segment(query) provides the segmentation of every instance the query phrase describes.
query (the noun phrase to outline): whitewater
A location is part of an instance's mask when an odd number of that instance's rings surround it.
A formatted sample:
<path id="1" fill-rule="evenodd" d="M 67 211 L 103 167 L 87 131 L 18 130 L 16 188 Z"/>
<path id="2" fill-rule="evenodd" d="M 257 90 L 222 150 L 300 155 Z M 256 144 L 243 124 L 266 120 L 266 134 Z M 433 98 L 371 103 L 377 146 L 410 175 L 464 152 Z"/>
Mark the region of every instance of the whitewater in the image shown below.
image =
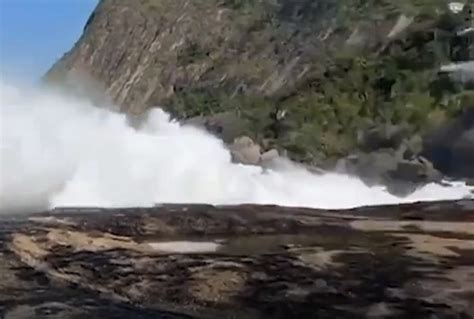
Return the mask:
<path id="1" fill-rule="evenodd" d="M 381 186 L 369 187 L 356 177 L 336 173 L 314 174 L 295 164 L 288 163 L 272 170 L 264 170 L 259 167 L 232 163 L 230 153 L 223 142 L 203 130 L 190 126 L 181 125 L 160 109 L 151 110 L 142 126 L 138 129 L 129 125 L 125 116 L 106 107 L 97 107 L 87 100 L 65 95 L 49 89 L 11 86 L 2 82 L 0 86 L 1 120 L 0 135 L 1 159 L 0 212 L 31 211 L 63 206 L 96 206 L 111 207 L 150 206 L 160 203 L 190 203 L 233 204 L 249 203 L 336 209 L 370 205 L 405 203 L 419 201 L 458 199 L 470 197 L 471 191 L 462 181 L 447 186 L 428 184 L 403 199 L 390 194 Z"/>

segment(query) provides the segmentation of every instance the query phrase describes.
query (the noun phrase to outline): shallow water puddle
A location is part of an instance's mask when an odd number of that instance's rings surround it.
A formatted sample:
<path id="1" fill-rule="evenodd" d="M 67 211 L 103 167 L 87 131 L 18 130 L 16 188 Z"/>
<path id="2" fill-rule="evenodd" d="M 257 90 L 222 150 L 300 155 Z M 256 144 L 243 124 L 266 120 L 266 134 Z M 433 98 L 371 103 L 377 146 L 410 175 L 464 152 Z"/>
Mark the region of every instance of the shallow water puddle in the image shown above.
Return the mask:
<path id="1" fill-rule="evenodd" d="M 221 245 L 217 243 L 213 242 L 208 242 L 186 241 L 171 241 L 167 242 L 153 242 L 148 244 L 151 248 L 155 250 L 164 252 L 181 253 L 195 253 L 216 252 Z"/>

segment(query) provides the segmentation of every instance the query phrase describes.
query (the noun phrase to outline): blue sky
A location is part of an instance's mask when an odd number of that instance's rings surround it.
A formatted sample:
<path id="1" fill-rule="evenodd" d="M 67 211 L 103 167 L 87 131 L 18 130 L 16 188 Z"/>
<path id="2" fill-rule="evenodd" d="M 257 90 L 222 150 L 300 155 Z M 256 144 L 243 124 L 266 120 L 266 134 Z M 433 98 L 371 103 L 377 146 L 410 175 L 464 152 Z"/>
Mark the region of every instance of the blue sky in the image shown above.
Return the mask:
<path id="1" fill-rule="evenodd" d="M 98 0 L 0 0 L 0 72 L 2 78 L 7 78 L 11 81 L 35 82 L 48 70 L 50 66 L 72 47 L 81 34 L 86 21 L 97 4 Z"/>

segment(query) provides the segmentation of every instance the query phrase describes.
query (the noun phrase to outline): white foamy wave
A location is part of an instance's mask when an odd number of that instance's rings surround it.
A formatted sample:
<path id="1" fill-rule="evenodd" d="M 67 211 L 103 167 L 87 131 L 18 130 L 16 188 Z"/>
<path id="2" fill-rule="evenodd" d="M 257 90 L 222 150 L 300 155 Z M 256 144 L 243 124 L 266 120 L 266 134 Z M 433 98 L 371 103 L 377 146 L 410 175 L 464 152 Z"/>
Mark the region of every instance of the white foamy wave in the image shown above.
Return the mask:
<path id="1" fill-rule="evenodd" d="M 369 205 L 462 198 L 470 196 L 470 190 L 462 183 L 455 183 L 450 187 L 433 184 L 423 187 L 404 199 L 388 194 L 383 187 L 368 187 L 357 178 L 333 173 L 315 175 L 295 165 L 287 165 L 280 169 L 263 172 L 261 168 L 230 163 L 231 157 L 223 142 L 205 132 L 193 127 L 182 126 L 170 120 L 169 115 L 158 109 L 151 111 L 144 126 L 138 130 L 128 125 L 124 115 L 95 107 L 85 100 L 62 96 L 50 91 L 30 89 L 26 90 L 1 84 L 1 173 L 0 208 L 2 212 L 17 210 L 34 210 L 57 206 L 149 206 L 159 203 L 200 203 L 223 204 L 253 203 L 324 208 L 349 208 L 364 205 Z"/>

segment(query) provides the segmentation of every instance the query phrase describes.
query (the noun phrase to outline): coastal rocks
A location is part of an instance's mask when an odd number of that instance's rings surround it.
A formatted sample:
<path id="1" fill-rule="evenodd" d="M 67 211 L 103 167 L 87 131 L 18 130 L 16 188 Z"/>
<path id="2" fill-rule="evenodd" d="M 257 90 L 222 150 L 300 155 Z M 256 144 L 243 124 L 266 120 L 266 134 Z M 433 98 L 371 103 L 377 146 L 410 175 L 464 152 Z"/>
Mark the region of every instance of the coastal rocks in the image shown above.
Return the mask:
<path id="1" fill-rule="evenodd" d="M 415 183 L 422 183 L 437 182 L 441 180 L 442 174 L 436 170 L 433 166 L 431 162 L 422 157 L 418 157 L 411 160 L 402 160 L 398 162 L 395 169 L 388 172 L 392 178 Z"/>
<path id="2" fill-rule="evenodd" d="M 233 143 L 229 147 L 232 157 L 232 161 L 238 163 L 249 165 L 260 165 L 265 166 L 270 164 L 271 162 L 279 157 L 279 154 L 277 150 L 273 149 L 263 152 L 260 146 L 256 143 L 248 136 L 242 136 L 235 139 Z"/>
<path id="3" fill-rule="evenodd" d="M 261 154 L 260 159 L 260 163 L 265 166 L 265 164 L 270 163 L 279 157 L 279 154 L 277 150 L 275 149 L 271 149 L 265 152 L 266 153 Z"/>
<path id="4" fill-rule="evenodd" d="M 419 186 L 426 183 L 439 182 L 443 179 L 443 174 L 435 168 L 432 162 L 424 156 L 421 155 L 423 151 L 423 139 L 420 135 L 414 134 L 410 134 L 407 128 L 402 125 L 385 124 L 373 127 L 364 132 L 359 133 L 357 141 L 360 149 L 360 151 L 338 161 L 336 165 L 336 169 L 343 172 L 360 177 L 367 185 L 385 185 L 388 191 L 396 195 L 404 196 L 414 191 Z"/>
<path id="5" fill-rule="evenodd" d="M 97 209 L 93 214 L 86 208 L 71 207 L 27 216 L 0 215 L 0 318 L 13 319 L 137 318 L 142 319 L 233 319 L 396 318 L 472 318 L 474 311 L 473 289 L 474 285 L 472 252 L 474 229 L 474 200 L 462 200 L 359 208 L 335 211 L 290 207 L 248 205 L 228 206 L 196 205 L 164 205 L 147 208 Z M 176 238 L 199 248 L 219 238 L 218 250 L 169 251 L 170 244 L 176 248 Z"/>
<path id="6" fill-rule="evenodd" d="M 423 145 L 423 155 L 433 163 L 435 167 L 445 174 L 451 176 L 458 178 L 474 178 L 474 106 L 465 111 L 461 117 L 454 121 L 450 122 L 435 130 L 425 137 Z"/>
<path id="7" fill-rule="evenodd" d="M 396 195 L 405 196 L 414 191 L 419 186 L 423 184 L 437 182 L 441 182 L 443 177 L 441 173 L 435 169 L 431 163 L 422 157 L 418 157 L 411 160 L 402 160 L 398 162 L 395 169 L 387 172 L 386 182 L 388 191 Z"/>
<path id="8" fill-rule="evenodd" d="M 432 163 L 420 156 L 409 159 L 403 158 L 403 153 L 390 150 L 381 150 L 376 152 L 355 154 L 339 161 L 337 165 L 338 170 L 349 174 L 359 176 L 367 185 L 385 185 L 388 191 L 395 195 L 404 196 L 412 192 L 420 185 L 432 182 L 440 182 L 442 178 L 442 174 L 433 167 Z"/>
<path id="9" fill-rule="evenodd" d="M 260 162 L 260 158 L 261 150 L 259 145 L 255 143 L 252 139 L 246 136 L 242 136 L 234 140 L 234 141 L 230 146 L 231 153 L 233 161 L 236 162 L 248 165 L 256 165 Z"/>

